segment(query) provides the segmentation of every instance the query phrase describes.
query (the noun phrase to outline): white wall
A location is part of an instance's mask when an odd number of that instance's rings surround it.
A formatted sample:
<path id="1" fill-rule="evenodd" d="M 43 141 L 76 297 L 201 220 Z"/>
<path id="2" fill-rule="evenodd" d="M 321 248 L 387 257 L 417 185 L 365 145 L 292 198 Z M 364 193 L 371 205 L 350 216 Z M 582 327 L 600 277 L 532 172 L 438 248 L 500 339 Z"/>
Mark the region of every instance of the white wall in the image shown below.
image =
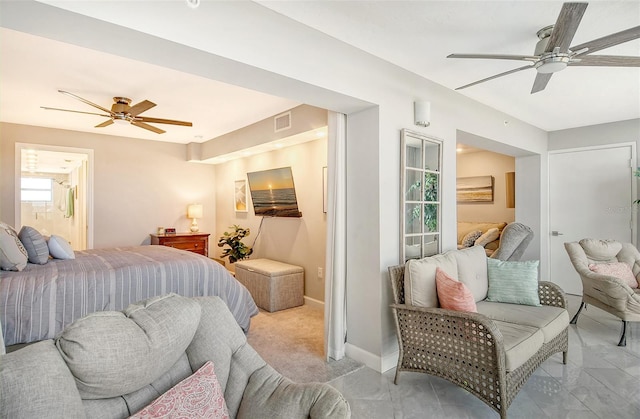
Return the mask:
<path id="1" fill-rule="evenodd" d="M 494 176 L 494 202 L 457 204 L 458 221 L 498 222 L 511 222 L 515 221 L 515 209 L 506 207 L 506 186 L 505 173 L 515 171 L 515 161 L 514 157 L 488 151 L 478 151 L 480 152 L 459 153 L 457 160 L 457 177 L 488 176 Z"/>
<path id="2" fill-rule="evenodd" d="M 323 211 L 323 195 L 322 168 L 327 165 L 327 137 L 321 139 L 232 161 L 214 166 L 217 186 L 216 191 L 216 225 L 215 236 L 211 239 L 217 244 L 218 239 L 230 226 L 237 224 L 251 230 L 251 235 L 242 241 L 249 246 L 257 239 L 251 259 L 267 258 L 304 267 L 305 274 L 305 296 L 324 302 L 324 279 L 317 276 L 317 269 L 325 266 L 326 224 L 326 215 Z M 245 213 L 234 211 L 234 181 L 246 179 L 246 173 L 288 166 L 291 166 L 299 209 L 302 213 L 302 218 L 272 217 L 255 216 L 250 197 L 248 201 L 249 210 Z M 215 246 L 215 255 L 220 255 L 223 249 Z M 257 235 L 262 221 L 262 227 L 258 238 Z M 227 259 L 226 265 L 233 270 Z"/>
<path id="3" fill-rule="evenodd" d="M 154 18 L 148 19 L 149 2 L 132 2 L 125 13 L 106 2 L 60 2 L 60 7 L 73 9 L 78 15 L 37 3 L 17 2 L 3 8 L 3 24 L 14 29 L 73 43 L 281 96 L 322 108 L 347 114 L 348 138 L 348 236 L 347 240 L 348 280 L 348 343 L 357 349 L 351 354 L 378 370 L 392 366 L 397 349 L 394 327 L 389 306 L 390 300 L 387 267 L 398 263 L 400 158 L 399 141 L 401 128 L 409 128 L 443 139 L 442 243 L 444 250 L 454 248 L 456 243 L 456 201 L 455 194 L 456 160 L 455 144 L 458 130 L 510 145 L 532 154 L 545 153 L 547 145 L 546 132 L 474 101 L 457 92 L 436 84 L 296 22 L 252 2 L 205 2 L 195 11 L 185 7 L 182 2 L 157 2 L 153 4 Z M 426 128 L 413 127 L 413 104 L 414 100 L 430 100 L 432 105 L 431 126 Z M 522 172 L 521 176 L 546 176 L 534 167 L 530 172 Z M 113 33 L 118 33 L 127 43 L 113 43 Z M 535 219 L 538 208 L 530 210 Z M 113 26 L 109 22 L 135 29 Z M 91 29 L 77 32 L 77 27 Z"/>
<path id="4" fill-rule="evenodd" d="M 214 233 L 215 221 L 215 172 L 212 166 L 186 162 L 186 145 L 37 127 L 14 124 L 0 123 L 0 199 L 0 220 L 13 226 L 15 218 L 15 142 L 74 147 L 94 150 L 94 248 L 134 245 L 149 243 L 149 234 L 155 232 L 158 226 L 174 227 L 179 231 L 188 231 L 190 220 L 185 217 L 188 203 L 198 202 L 204 205 L 204 218 L 198 221 L 201 231 Z"/>

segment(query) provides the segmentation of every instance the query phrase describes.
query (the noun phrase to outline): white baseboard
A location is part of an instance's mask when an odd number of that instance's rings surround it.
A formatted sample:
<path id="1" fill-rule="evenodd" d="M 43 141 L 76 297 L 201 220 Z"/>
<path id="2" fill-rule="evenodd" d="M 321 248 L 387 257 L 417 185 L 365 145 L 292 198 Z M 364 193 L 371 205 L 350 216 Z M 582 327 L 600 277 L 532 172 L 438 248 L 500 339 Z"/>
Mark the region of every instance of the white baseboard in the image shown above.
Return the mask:
<path id="1" fill-rule="evenodd" d="M 378 372 L 383 373 L 397 366 L 397 362 L 399 354 L 398 351 L 383 357 L 378 356 L 349 343 L 345 343 L 345 352 L 347 357 L 362 363 L 368 367 Z"/>
<path id="2" fill-rule="evenodd" d="M 317 308 L 323 310 L 325 305 L 324 302 L 310 297 L 304 296 L 304 304 L 314 308 Z"/>

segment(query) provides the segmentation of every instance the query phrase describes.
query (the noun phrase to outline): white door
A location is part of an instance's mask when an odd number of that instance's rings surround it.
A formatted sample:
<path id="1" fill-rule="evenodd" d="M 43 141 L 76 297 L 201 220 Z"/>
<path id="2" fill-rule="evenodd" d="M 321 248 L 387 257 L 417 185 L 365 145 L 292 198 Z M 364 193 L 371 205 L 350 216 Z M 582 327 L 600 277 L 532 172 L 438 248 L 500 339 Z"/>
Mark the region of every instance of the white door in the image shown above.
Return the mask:
<path id="1" fill-rule="evenodd" d="M 582 295 L 582 285 L 578 275 L 571 263 L 564 247 L 565 242 L 579 241 L 584 238 L 612 239 L 624 242 L 633 242 L 632 201 L 633 167 L 635 167 L 635 151 L 631 144 L 595 148 L 575 149 L 549 154 L 549 219 L 550 237 L 549 248 L 550 280 L 561 286 L 564 291 L 570 294 Z"/>

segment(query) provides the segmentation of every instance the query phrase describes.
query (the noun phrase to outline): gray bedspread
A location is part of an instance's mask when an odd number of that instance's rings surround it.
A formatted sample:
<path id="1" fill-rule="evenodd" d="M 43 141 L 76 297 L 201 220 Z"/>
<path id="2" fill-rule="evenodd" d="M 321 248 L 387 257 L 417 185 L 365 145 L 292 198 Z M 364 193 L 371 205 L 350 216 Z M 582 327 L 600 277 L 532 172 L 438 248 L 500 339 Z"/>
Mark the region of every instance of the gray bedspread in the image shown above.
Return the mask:
<path id="1" fill-rule="evenodd" d="M 70 260 L 51 260 L 44 265 L 30 264 L 21 272 L 0 271 L 0 321 L 6 346 L 52 338 L 72 322 L 92 312 L 110 310 L 123 310 L 131 303 L 151 297 L 173 292 L 184 296 L 219 296 L 226 304 L 243 330 L 248 331 L 251 317 L 258 313 L 258 309 L 246 288 L 241 284 L 220 264 L 204 256 L 163 246 L 139 246 L 81 251 L 75 252 L 77 258 Z"/>

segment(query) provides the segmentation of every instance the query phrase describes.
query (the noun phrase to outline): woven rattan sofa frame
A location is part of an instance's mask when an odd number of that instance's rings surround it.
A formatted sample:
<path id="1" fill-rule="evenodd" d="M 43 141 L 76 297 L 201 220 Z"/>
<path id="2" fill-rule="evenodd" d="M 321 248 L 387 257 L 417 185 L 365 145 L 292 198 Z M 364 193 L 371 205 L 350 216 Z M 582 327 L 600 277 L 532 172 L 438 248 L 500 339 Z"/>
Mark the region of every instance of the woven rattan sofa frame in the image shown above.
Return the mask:
<path id="1" fill-rule="evenodd" d="M 399 350 L 399 357 L 394 381 L 396 385 L 401 371 L 421 372 L 443 378 L 463 388 L 487 404 L 499 413 L 501 418 L 506 418 L 508 408 L 521 388 L 535 370 L 554 353 L 563 352 L 563 364 L 567 364 L 568 338 L 568 327 L 555 338 L 543 345 L 539 351 L 521 366 L 513 371 L 507 372 L 505 364 L 505 352 L 502 335 L 492 320 L 478 313 L 461 312 L 437 308 L 426 308 L 404 305 L 404 265 L 388 267 L 395 302 L 391 306 L 396 324 Z M 542 281 L 538 283 L 541 305 L 556 306 L 567 309 L 568 303 L 565 294 L 556 284 Z"/>

